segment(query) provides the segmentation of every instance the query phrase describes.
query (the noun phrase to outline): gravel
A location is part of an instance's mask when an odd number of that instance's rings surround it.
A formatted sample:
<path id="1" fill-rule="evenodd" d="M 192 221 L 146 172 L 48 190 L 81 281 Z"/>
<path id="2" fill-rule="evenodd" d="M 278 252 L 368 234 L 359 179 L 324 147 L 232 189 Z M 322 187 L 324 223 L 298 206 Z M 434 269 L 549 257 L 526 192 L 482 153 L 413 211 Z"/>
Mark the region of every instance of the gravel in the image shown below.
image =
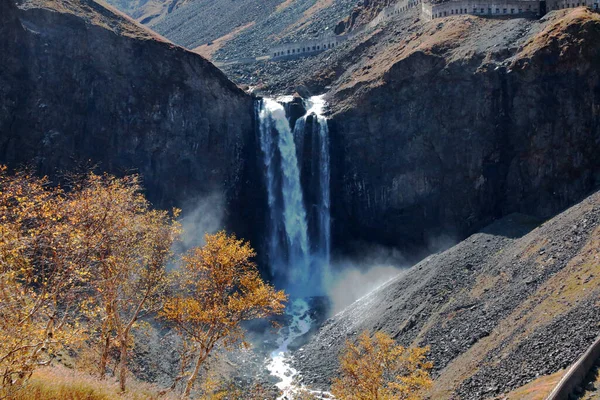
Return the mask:
<path id="1" fill-rule="evenodd" d="M 400 344 L 430 346 L 429 358 L 434 362 L 434 378 L 453 387 L 445 387 L 460 399 L 478 399 L 494 397 L 526 384 L 541 375 L 551 374 L 573 363 L 589 346 L 600 331 L 598 324 L 600 310 L 596 304 L 600 289 L 600 279 L 586 271 L 598 259 L 598 252 L 585 247 L 600 226 L 600 192 L 528 233 L 535 221 L 525 216 L 516 214 L 502 219 L 443 253 L 430 256 L 394 280 L 327 321 L 315 337 L 296 353 L 297 366 L 302 372 L 305 381 L 317 388 L 326 389 L 337 372 L 337 361 L 345 340 L 354 338 L 364 330 L 389 332 Z M 549 307 L 544 301 L 552 295 L 557 309 Z M 577 290 L 576 295 L 569 297 L 569 290 Z M 560 280 L 552 278 L 561 273 Z"/>

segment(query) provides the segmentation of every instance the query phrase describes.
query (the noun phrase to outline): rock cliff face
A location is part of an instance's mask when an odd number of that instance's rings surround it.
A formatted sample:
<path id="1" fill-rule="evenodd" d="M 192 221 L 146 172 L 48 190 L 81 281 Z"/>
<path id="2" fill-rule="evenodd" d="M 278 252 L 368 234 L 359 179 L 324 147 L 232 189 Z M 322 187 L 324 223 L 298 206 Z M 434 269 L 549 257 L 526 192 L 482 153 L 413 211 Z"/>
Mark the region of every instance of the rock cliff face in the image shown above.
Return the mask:
<path id="1" fill-rule="evenodd" d="M 586 9 L 577 9 L 569 12 L 552 13 L 539 22 L 524 20 L 499 21 L 470 17 L 449 18 L 441 21 L 406 25 L 402 33 L 363 52 L 361 61 L 351 66 L 337 78 L 329 98 L 332 108 L 332 156 L 335 230 L 338 246 L 347 243 L 349 238 L 402 246 L 421 245 L 442 232 L 461 237 L 478 229 L 494 219 L 513 212 L 523 212 L 545 218 L 579 200 L 600 182 L 600 77 L 597 69 L 600 58 L 600 16 Z M 369 40 L 382 33 L 374 32 Z"/>
<path id="2" fill-rule="evenodd" d="M 99 169 L 118 174 L 137 172 L 141 174 L 150 199 L 158 207 L 182 206 L 192 210 L 199 198 L 218 193 L 227 209 L 236 208 L 237 200 L 251 201 L 258 191 L 248 189 L 255 184 L 248 181 L 258 175 L 254 170 L 254 100 L 228 80 L 224 74 L 203 58 L 171 44 L 122 16 L 108 10 L 92 0 L 71 0 L 51 1 L 22 1 L 18 9 L 9 1 L 2 1 L 0 48 L 2 55 L 0 76 L 0 162 L 15 166 L 28 163 L 42 173 L 54 176 L 59 172 L 72 170 L 84 165 L 99 165 Z M 251 226 L 246 219 L 253 217 L 238 212 L 232 222 L 236 227 Z"/>

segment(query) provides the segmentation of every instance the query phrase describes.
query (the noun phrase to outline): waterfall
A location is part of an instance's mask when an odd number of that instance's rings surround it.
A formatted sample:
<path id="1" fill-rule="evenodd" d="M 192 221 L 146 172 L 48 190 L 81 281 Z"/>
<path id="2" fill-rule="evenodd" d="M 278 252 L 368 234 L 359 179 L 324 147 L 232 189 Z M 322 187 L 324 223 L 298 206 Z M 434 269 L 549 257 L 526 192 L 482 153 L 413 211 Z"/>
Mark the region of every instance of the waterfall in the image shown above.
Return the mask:
<path id="1" fill-rule="evenodd" d="M 291 100 L 281 98 L 277 101 L 269 99 L 260 100 L 258 108 L 260 144 L 263 160 L 269 212 L 269 222 L 267 243 L 269 264 L 274 277 L 277 283 L 292 291 L 316 294 L 321 289 L 322 281 L 328 274 L 330 259 L 330 194 L 329 135 L 326 117 L 322 116 L 325 103 L 322 96 L 310 98 L 308 112 L 301 118 L 297 120 L 293 132 L 282 102 Z M 310 154 L 304 154 L 305 138 L 310 135 Z M 302 177 L 302 173 L 310 175 L 310 179 Z M 306 162 L 311 168 L 303 168 Z M 303 187 L 302 182 L 311 182 L 304 185 L 309 187 Z M 310 160 L 304 158 L 311 156 Z"/>
<path id="2" fill-rule="evenodd" d="M 306 284 L 309 276 L 309 252 L 308 231 L 302 191 L 300 180 L 300 174 L 293 135 L 283 106 L 274 100 L 264 99 L 261 103 L 261 107 L 259 115 L 260 125 L 260 140 L 266 172 L 266 181 L 270 221 L 269 244 L 269 262 L 276 278 L 282 277 L 297 284 Z"/>
<path id="3" fill-rule="evenodd" d="M 320 95 L 308 101 L 309 109 L 305 115 L 296 121 L 292 131 L 283 103 L 292 99 L 265 99 L 258 102 L 259 138 L 263 160 L 269 212 L 268 257 L 275 283 L 296 297 L 285 312 L 292 321 L 279 331 L 278 348 L 272 353 L 266 369 L 281 381 L 276 385 L 284 392 L 280 399 L 294 397 L 297 373 L 290 365 L 288 357 L 288 347 L 298 338 L 309 332 L 313 322 L 306 296 L 322 295 L 324 280 L 328 278 L 330 259 L 330 176 L 329 135 L 327 121 L 323 114 L 325 103 Z"/>
<path id="4" fill-rule="evenodd" d="M 318 123 L 313 125 L 313 136 L 317 142 L 319 161 L 318 167 L 319 195 L 317 207 L 318 217 L 318 243 L 317 247 L 324 270 L 323 273 L 327 273 L 330 262 L 330 234 L 331 230 L 330 213 L 330 170 L 329 135 L 328 126 L 326 118 L 322 115 L 325 104 L 323 96 L 311 97 L 312 107 L 308 110 L 307 115 L 315 115 Z M 314 130 L 319 130 L 315 133 Z"/>

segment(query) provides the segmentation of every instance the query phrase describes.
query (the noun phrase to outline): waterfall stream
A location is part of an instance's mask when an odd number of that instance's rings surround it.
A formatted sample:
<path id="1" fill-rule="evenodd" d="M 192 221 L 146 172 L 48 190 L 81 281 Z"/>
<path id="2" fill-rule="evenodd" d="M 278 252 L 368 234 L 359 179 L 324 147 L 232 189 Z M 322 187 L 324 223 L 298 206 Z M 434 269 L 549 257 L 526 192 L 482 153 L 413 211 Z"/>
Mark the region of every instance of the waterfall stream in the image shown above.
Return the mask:
<path id="1" fill-rule="evenodd" d="M 274 276 L 278 277 L 278 272 L 289 280 L 301 285 L 306 283 L 309 266 L 309 249 L 306 213 L 303 202 L 303 196 L 300 180 L 300 174 L 294 139 L 283 105 L 271 99 L 264 99 L 259 115 L 260 123 L 260 141 L 266 168 L 266 177 L 271 225 L 269 239 L 269 260 Z M 285 234 L 285 240 L 282 240 L 282 227 Z M 277 200 L 277 196 L 281 196 L 280 207 Z M 280 193 L 276 192 L 280 185 Z M 275 164 L 278 159 L 279 165 Z"/>
<path id="2" fill-rule="evenodd" d="M 330 197 L 329 136 L 327 119 L 322 115 L 325 103 L 321 95 L 308 100 L 310 107 L 306 115 L 296 121 L 293 133 L 284 106 L 280 102 L 270 99 L 262 99 L 259 104 L 259 131 L 269 211 L 269 222 L 267 243 L 269 264 L 276 284 L 294 293 L 316 295 L 322 287 L 323 280 L 328 274 L 330 259 Z M 302 187 L 301 170 L 306 160 L 312 166 L 307 173 L 314 177 L 315 184 L 310 188 Z M 307 133 L 311 138 L 311 160 L 302 159 L 303 153 L 298 147 L 297 142 L 303 144 Z M 309 190 L 313 195 L 308 202 L 306 194 Z M 308 215 L 314 213 L 316 217 L 308 219 Z"/>
<path id="3" fill-rule="evenodd" d="M 269 210 L 269 220 L 267 244 L 269 265 L 276 284 L 295 297 L 286 310 L 290 323 L 279 331 L 278 348 L 272 353 L 267 368 L 271 374 L 279 379 L 278 387 L 284 392 L 282 398 L 292 398 L 296 387 L 294 382 L 298 372 L 290 366 L 288 346 L 296 339 L 310 331 L 313 322 L 309 311 L 307 296 L 322 295 L 323 283 L 329 276 L 330 252 L 330 175 L 329 134 L 327 120 L 323 115 L 325 103 L 322 95 L 309 99 L 307 114 L 296 121 L 293 132 L 282 102 L 289 99 L 277 101 L 265 98 L 259 102 L 258 109 L 260 142 Z"/>

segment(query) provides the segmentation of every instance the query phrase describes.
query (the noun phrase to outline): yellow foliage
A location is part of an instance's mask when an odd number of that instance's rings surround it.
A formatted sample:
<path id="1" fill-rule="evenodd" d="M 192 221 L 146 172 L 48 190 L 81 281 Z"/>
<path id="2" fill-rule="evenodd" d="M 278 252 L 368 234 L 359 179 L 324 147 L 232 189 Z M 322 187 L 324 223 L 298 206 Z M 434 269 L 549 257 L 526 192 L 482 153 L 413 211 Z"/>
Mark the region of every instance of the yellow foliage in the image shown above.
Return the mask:
<path id="1" fill-rule="evenodd" d="M 0 268 L 0 398 L 8 396 L 25 382 L 36 367 L 49 363 L 54 355 L 62 346 L 81 340 L 84 332 L 79 321 L 73 317 L 73 309 L 77 308 L 76 298 L 81 292 L 89 277 L 90 256 L 82 244 L 89 238 L 89 232 L 73 224 L 68 214 L 66 196 L 60 187 L 51 187 L 46 179 L 33 177 L 24 172 L 9 177 L 5 167 L 0 167 Z"/>
<path id="2" fill-rule="evenodd" d="M 379 332 L 372 337 L 366 331 L 359 336 L 357 345 L 348 341 L 344 352 L 340 360 L 340 377 L 333 380 L 331 392 L 339 400 L 418 400 L 422 398 L 420 394 L 422 390 L 430 387 L 432 381 L 429 372 L 434 365 L 426 360 L 427 348 L 406 348 L 397 344 L 389 335 Z"/>
<path id="3" fill-rule="evenodd" d="M 141 315 L 158 310 L 161 306 L 167 281 L 165 267 L 171 256 L 171 245 L 179 234 L 179 225 L 174 219 L 178 213 L 153 210 L 142 194 L 138 176 L 119 178 L 91 174 L 77 178 L 68 192 L 50 184 L 46 178 L 37 178 L 26 172 L 9 175 L 5 167 L 0 168 L 0 399 L 9 396 L 23 385 L 37 367 L 48 364 L 61 348 L 74 345 L 89 337 L 99 338 L 103 348 L 101 364 L 106 361 L 109 348 L 113 342 L 119 343 L 121 388 L 125 388 L 127 348 L 131 343 L 130 333 Z"/>
<path id="4" fill-rule="evenodd" d="M 141 192 L 138 176 L 118 178 L 107 175 L 99 176 L 90 173 L 85 179 L 80 180 L 69 199 L 69 216 L 92 231 L 92 239 L 85 245 L 94 256 L 93 278 L 90 283 L 92 291 L 89 301 L 95 316 L 91 321 L 98 321 L 98 325 L 93 327 L 100 351 L 99 373 L 104 378 L 110 349 L 114 344 L 119 350 L 119 372 L 121 387 L 125 391 L 128 351 L 132 344 L 131 331 L 138 326 L 139 316 L 160 310 L 167 280 L 165 267 L 171 259 L 171 248 L 180 232 L 180 225 L 174 219 L 179 210 L 172 213 L 151 209 L 150 205 Z"/>
<path id="5" fill-rule="evenodd" d="M 282 313 L 287 296 L 262 280 L 255 265 L 251 260 L 256 254 L 248 243 L 228 235 L 224 232 L 205 236 L 206 244 L 201 248 L 194 248 L 183 257 L 183 265 L 175 275 L 176 284 L 173 295 L 167 300 L 160 314 L 167 320 L 172 322 L 185 340 L 191 341 L 194 347 L 196 360 L 193 372 L 188 380 L 184 395 L 189 396 L 200 367 L 208 355 L 218 343 L 228 346 L 238 343 L 243 344 L 244 334 L 240 324 L 244 321 Z"/>
<path id="6" fill-rule="evenodd" d="M 118 177 L 91 174 L 75 177 L 66 191 L 26 172 L 9 175 L 5 167 L 0 167 L 0 399 L 28 393 L 34 398 L 44 399 L 42 391 L 33 392 L 36 382 L 26 383 L 39 367 L 48 365 L 63 348 L 74 349 L 92 343 L 98 346 L 100 378 L 104 378 L 111 349 L 119 350 L 119 391 L 125 391 L 128 358 L 134 339 L 131 331 L 145 324 L 141 317 L 158 314 L 171 323 L 182 336 L 181 375 L 175 382 L 187 376 L 188 367 L 194 366 L 183 395 L 188 396 L 203 362 L 217 344 L 228 346 L 243 344 L 244 334 L 239 324 L 244 321 L 282 313 L 287 296 L 262 280 L 252 259 L 256 254 L 248 243 L 222 232 L 206 236 L 206 246 L 192 250 L 183 257 L 180 271 L 169 275 L 165 268 L 173 259 L 172 246 L 181 233 L 177 209 L 170 212 L 153 210 L 143 195 L 138 176 Z M 97 387 L 88 399 L 102 398 Z M 220 388 L 215 389 L 214 398 L 222 397 Z M 57 393 L 64 393 L 65 388 L 56 386 Z M 68 387 L 79 393 L 70 382 Z M 190 354 L 196 358 L 192 365 Z"/>

